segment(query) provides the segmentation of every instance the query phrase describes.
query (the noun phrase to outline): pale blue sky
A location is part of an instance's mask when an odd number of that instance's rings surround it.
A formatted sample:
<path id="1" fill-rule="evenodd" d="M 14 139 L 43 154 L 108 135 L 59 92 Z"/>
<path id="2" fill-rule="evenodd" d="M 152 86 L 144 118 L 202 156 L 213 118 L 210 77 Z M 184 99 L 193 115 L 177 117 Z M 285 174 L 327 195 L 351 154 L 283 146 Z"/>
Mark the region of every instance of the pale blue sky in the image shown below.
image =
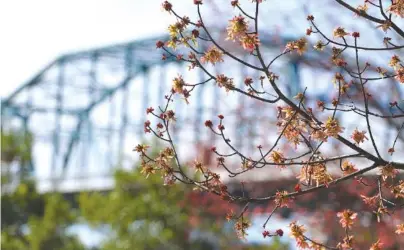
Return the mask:
<path id="1" fill-rule="evenodd" d="M 161 0 L 144 1 L 140 0 L 121 0 L 117 1 L 107 0 L 90 0 L 82 1 L 78 0 L 60 1 L 44 0 L 28 1 L 17 0 L 13 1 L 0 1 L 0 28 L 1 32 L 0 47 L 0 67 L 2 71 L 0 81 L 0 96 L 4 97 L 27 80 L 57 56 L 74 51 L 158 35 L 164 32 L 168 23 L 172 22 L 172 17 L 161 11 Z M 193 1 L 183 1 L 189 4 L 181 4 L 180 9 L 186 8 Z"/>

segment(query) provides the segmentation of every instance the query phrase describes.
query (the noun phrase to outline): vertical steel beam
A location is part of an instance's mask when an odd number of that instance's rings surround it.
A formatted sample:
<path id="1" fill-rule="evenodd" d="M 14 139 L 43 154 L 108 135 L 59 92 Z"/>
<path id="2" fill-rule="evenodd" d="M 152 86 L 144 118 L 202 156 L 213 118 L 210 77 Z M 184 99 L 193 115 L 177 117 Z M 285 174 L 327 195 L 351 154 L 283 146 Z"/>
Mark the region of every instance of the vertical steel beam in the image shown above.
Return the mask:
<path id="1" fill-rule="evenodd" d="M 201 142 L 201 127 L 203 124 L 202 118 L 204 114 L 203 109 L 204 109 L 203 105 L 204 105 L 203 99 L 204 101 L 204 92 L 206 84 L 210 84 L 209 83 L 205 83 L 205 84 L 198 86 L 196 90 L 197 91 L 196 96 L 196 116 L 194 126 L 194 141 L 198 146 Z M 202 70 L 199 70 L 197 80 L 197 82 L 202 82 L 204 78 L 205 74 Z"/>
<path id="2" fill-rule="evenodd" d="M 61 125 L 61 117 L 63 106 L 63 99 L 65 80 L 65 62 L 64 58 L 61 58 L 58 63 L 58 67 L 59 71 L 58 79 L 56 85 L 57 86 L 56 93 L 56 107 L 55 122 L 55 126 L 53 134 L 53 152 L 52 159 L 51 174 L 50 178 L 55 178 L 56 173 L 55 171 L 58 165 L 58 160 L 60 152 L 60 147 Z"/>
<path id="3" fill-rule="evenodd" d="M 118 158 L 119 163 L 123 163 L 122 162 L 124 155 L 125 140 L 126 134 L 126 130 L 128 122 L 128 94 L 129 96 L 128 90 L 129 92 L 128 84 L 127 84 L 123 87 L 122 91 L 122 95 L 121 120 L 121 124 L 119 132 L 119 156 L 118 154 L 119 160 Z M 132 45 L 128 45 L 128 46 L 125 50 L 125 69 L 126 75 L 132 76 L 134 74 L 133 69 L 133 50 Z M 117 164 L 120 166 L 122 164 Z"/>
<path id="4" fill-rule="evenodd" d="M 164 100 L 164 96 L 165 94 L 164 92 L 166 88 L 166 72 L 162 65 L 161 67 L 160 65 L 159 70 L 159 77 L 158 98 L 159 102 L 158 105 L 164 105 L 164 102 L 159 100 Z M 161 106 L 162 108 L 164 107 L 162 106 Z"/>
<path id="5" fill-rule="evenodd" d="M 99 54 L 96 50 L 91 54 L 90 61 L 90 68 L 88 77 L 90 78 L 88 85 L 88 92 L 87 92 L 89 103 L 92 103 L 97 99 L 95 94 L 97 90 L 98 80 L 98 72 L 97 70 L 98 66 Z M 82 145 L 83 149 L 81 153 L 82 153 L 81 167 L 89 166 L 89 156 L 90 156 L 88 151 L 92 149 L 94 136 L 93 133 L 93 124 L 89 113 L 86 122 L 86 127 L 87 133 L 84 140 L 82 140 Z M 80 131 L 77 132 L 80 133 Z"/>
<path id="6" fill-rule="evenodd" d="M 248 120 L 245 118 L 248 117 L 247 110 L 248 112 L 248 107 L 246 107 L 245 100 L 246 98 L 241 94 L 237 94 L 238 97 L 236 113 L 235 113 L 237 117 L 235 117 L 236 121 L 236 126 L 234 130 L 235 134 L 232 138 L 236 138 L 236 147 L 238 150 L 242 150 L 244 145 L 246 141 L 244 137 L 248 135 L 249 134 L 246 134 L 248 127 Z M 239 67 L 240 73 L 242 77 L 246 77 L 248 74 L 247 69 L 244 65 L 240 64 L 239 63 Z M 238 86 L 236 86 L 240 89 L 244 89 L 244 78 L 240 78 L 238 81 Z M 244 61 L 248 61 L 248 55 L 244 55 L 242 59 Z"/>
<path id="7" fill-rule="evenodd" d="M 25 172 L 24 174 L 23 172 L 23 177 L 28 177 L 25 175 L 32 175 L 34 171 L 34 167 L 32 157 L 32 151 L 33 141 L 32 135 L 30 135 L 29 125 L 30 115 L 31 117 L 32 101 L 32 91 L 33 91 L 31 87 L 28 87 L 27 92 L 28 95 L 25 107 L 26 111 L 26 113 L 23 119 L 24 137 L 24 143 L 27 147 L 28 143 L 30 147 L 28 147 L 27 148 L 28 152 L 27 153 L 29 157 L 28 158 L 28 162 L 24 162 L 25 166 L 22 166 L 21 170 Z"/>
<path id="8" fill-rule="evenodd" d="M 114 145 L 112 144 L 113 140 L 112 135 L 113 137 L 114 131 L 114 118 L 116 110 L 115 109 L 114 95 L 110 95 L 108 99 L 109 105 L 108 127 L 107 132 L 108 133 L 107 137 L 108 153 L 104 156 L 106 156 L 106 162 L 110 165 L 107 167 L 112 167 L 113 163 L 113 155 Z"/>
<path id="9" fill-rule="evenodd" d="M 220 89 L 216 86 L 212 88 L 213 100 L 214 101 L 213 106 L 211 117 L 210 119 L 214 119 L 219 115 L 220 103 Z M 210 139 L 209 137 L 210 145 L 212 145 L 213 146 L 215 141 L 215 137 L 214 133 L 210 133 Z M 213 69 L 215 70 L 215 74 L 221 74 L 221 65 L 219 64 Z"/>
<path id="10" fill-rule="evenodd" d="M 22 165 L 20 167 L 20 180 L 22 180 L 28 177 L 30 177 L 30 173 L 31 175 L 33 171 L 32 154 L 32 147 L 28 147 L 28 146 L 32 146 L 32 142 L 29 130 L 29 115 L 28 115 L 22 118 L 23 125 L 24 141 L 26 151 L 25 154 L 27 154 L 27 158 L 22 161 Z"/>
<path id="11" fill-rule="evenodd" d="M 294 96 L 300 91 L 301 91 L 300 72 L 300 66 L 298 61 L 296 60 L 294 60 L 290 62 L 291 73 L 290 75 L 291 79 L 290 80 L 291 84 L 290 93 L 288 93 L 289 98 L 290 97 Z"/>
<path id="12" fill-rule="evenodd" d="M 141 65 L 140 71 L 141 70 L 143 89 L 142 87 L 143 92 L 141 104 L 140 117 L 138 118 L 139 122 L 138 129 L 138 134 L 141 135 L 141 139 L 144 140 L 145 136 L 145 134 L 143 130 L 143 125 L 144 117 L 146 113 L 147 106 L 149 103 L 149 91 L 152 91 L 149 78 L 149 68 L 145 65 Z"/>

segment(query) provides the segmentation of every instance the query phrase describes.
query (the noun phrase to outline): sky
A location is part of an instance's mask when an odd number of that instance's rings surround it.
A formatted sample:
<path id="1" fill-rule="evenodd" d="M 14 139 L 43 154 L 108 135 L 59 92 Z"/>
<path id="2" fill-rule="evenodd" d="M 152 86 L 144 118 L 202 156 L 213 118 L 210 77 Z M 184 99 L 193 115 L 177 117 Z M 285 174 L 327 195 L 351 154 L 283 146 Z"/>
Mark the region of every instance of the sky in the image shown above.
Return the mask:
<path id="1" fill-rule="evenodd" d="M 155 36 L 164 32 L 167 24 L 173 19 L 161 10 L 161 0 L 144 1 L 140 0 L 91 0 L 81 1 L 77 0 L 61 1 L 44 0 L 28 1 L 14 0 L 16 1 L 0 1 L 0 28 L 2 35 L 0 41 L 0 66 L 1 70 L 0 85 L 0 95 L 2 99 L 31 77 L 48 63 L 63 54 L 75 51 L 143 38 Z"/>

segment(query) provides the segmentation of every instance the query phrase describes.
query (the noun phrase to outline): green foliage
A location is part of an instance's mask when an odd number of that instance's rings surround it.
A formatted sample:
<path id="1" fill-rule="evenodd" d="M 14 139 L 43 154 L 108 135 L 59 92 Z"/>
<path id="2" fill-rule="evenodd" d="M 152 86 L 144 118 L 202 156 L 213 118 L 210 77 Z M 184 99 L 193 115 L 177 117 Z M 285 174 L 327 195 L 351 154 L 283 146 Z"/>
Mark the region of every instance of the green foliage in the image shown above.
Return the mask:
<path id="1" fill-rule="evenodd" d="M 17 159 L 21 165 L 24 165 L 30 161 L 31 157 L 31 151 L 33 140 L 33 136 L 30 132 L 18 131 L 7 131 L 1 130 L 1 158 L 3 162 L 8 163 L 12 162 Z"/>
<path id="2" fill-rule="evenodd" d="M 28 219 L 28 215 L 31 216 L 35 216 L 39 217 L 43 216 L 45 205 L 45 200 L 40 195 L 36 193 L 34 183 L 30 182 L 25 182 L 17 186 L 13 193 L 7 193 L 2 195 L 1 202 L 2 202 L 1 211 L 2 218 L 1 222 L 2 228 L 11 226 L 16 225 L 22 225 L 26 223 Z"/>
<path id="3" fill-rule="evenodd" d="M 85 248 L 77 238 L 67 234 L 67 228 L 73 224 L 76 220 L 76 215 L 69 202 L 65 200 L 61 194 L 51 193 L 43 195 L 36 192 L 35 183 L 31 181 L 26 180 L 24 175 L 20 175 L 20 183 L 15 189 L 2 193 L 1 200 L 1 238 L 2 236 L 1 245 L 2 249 L 19 250 L 24 250 L 28 249 L 37 250 L 57 249 L 66 250 L 78 250 Z M 7 131 L 1 130 L 1 154 L 2 164 L 2 168 L 7 167 L 7 163 L 11 163 L 17 161 L 21 168 L 21 173 L 25 173 L 23 168 L 28 165 L 31 160 L 31 150 L 33 141 L 33 137 L 30 132 L 18 131 L 13 130 Z M 4 174 L 8 174 L 8 169 L 2 169 L 2 183 L 6 182 L 10 176 Z"/>
<path id="4" fill-rule="evenodd" d="M 269 244 L 265 244 L 253 245 L 246 246 L 241 249 L 246 250 L 287 250 L 289 249 L 289 245 L 281 242 L 278 237 L 276 237 L 268 239 Z"/>
<path id="5" fill-rule="evenodd" d="M 224 231 L 224 218 L 217 218 L 207 213 L 204 208 L 195 208 L 188 203 L 186 198 L 189 190 L 185 185 L 179 184 L 171 186 L 162 186 L 163 181 L 160 175 L 151 175 L 146 179 L 138 168 L 133 171 L 118 171 L 115 176 L 116 186 L 110 193 L 93 192 L 81 193 L 78 198 L 78 202 L 84 221 L 92 226 L 95 230 L 108 228 L 105 238 L 100 249 L 116 250 L 135 249 L 213 249 L 215 245 L 222 249 L 244 249 L 255 250 L 288 249 L 286 245 L 280 243 L 277 239 L 269 240 L 270 244 L 260 245 L 247 245 L 239 240 L 233 231 Z M 200 232 L 200 237 L 192 238 L 191 233 Z"/>
<path id="6" fill-rule="evenodd" d="M 46 249 L 77 250 L 84 249 L 83 245 L 74 237 L 67 234 L 66 229 L 76 220 L 76 216 L 68 201 L 65 200 L 61 194 L 51 194 L 41 195 L 36 192 L 33 183 L 27 182 L 19 185 L 14 192 L 7 194 L 3 194 L 1 199 L 2 203 L 1 209 L 2 221 L 2 241 L 1 243 L 2 249 L 19 250 L 27 250 L 25 249 L 40 250 Z"/>
<path id="7" fill-rule="evenodd" d="M 156 175 L 152 175 L 147 179 L 141 174 L 139 170 L 133 171 L 120 171 L 116 173 L 116 186 L 113 191 L 107 194 L 95 193 L 81 193 L 78 199 L 82 214 L 86 221 L 95 227 L 105 225 L 109 226 L 112 232 L 107 238 L 103 244 L 103 249 L 131 249 L 136 246 L 139 249 L 195 249 L 195 245 L 186 240 L 191 230 L 188 213 L 189 206 L 184 206 L 185 187 L 178 185 L 171 187 L 163 186 L 161 178 Z"/>

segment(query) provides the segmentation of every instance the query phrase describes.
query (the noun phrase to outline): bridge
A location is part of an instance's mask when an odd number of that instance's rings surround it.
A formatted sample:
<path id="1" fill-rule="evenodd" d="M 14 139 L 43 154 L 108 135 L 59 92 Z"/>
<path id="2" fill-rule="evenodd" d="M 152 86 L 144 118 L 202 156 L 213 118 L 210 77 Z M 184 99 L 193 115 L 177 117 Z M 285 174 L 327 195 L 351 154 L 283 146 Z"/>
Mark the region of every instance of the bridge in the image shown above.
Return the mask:
<path id="1" fill-rule="evenodd" d="M 155 42 L 159 40 L 166 41 L 168 37 L 157 37 L 62 55 L 53 61 L 1 102 L 2 130 L 15 129 L 33 138 L 29 161 L 20 166 L 15 167 L 37 180 L 39 190 L 44 192 L 55 189 L 64 192 L 73 192 L 79 190 L 108 190 L 114 185 L 112 177 L 114 170 L 131 168 L 137 160 L 131 149 L 141 141 L 151 141 L 143 132 L 143 124 L 146 119 L 145 111 L 147 107 L 161 105 L 164 100 L 164 96 L 170 89 L 172 78 L 179 73 L 196 82 L 203 80 L 204 76 L 201 71 L 187 71 L 185 65 L 174 59 L 161 60 L 162 52 L 156 49 Z M 203 128 L 204 120 L 214 117 L 221 112 L 232 115 L 237 128 L 228 133 L 249 135 L 249 142 L 240 140 L 236 142 L 239 147 L 247 148 L 255 145 L 256 137 L 253 128 L 263 122 L 273 122 L 274 111 L 269 111 L 264 120 L 253 119 L 261 107 L 252 101 L 240 99 L 236 94 L 234 98 L 221 98 L 227 94 L 212 85 L 198 89 L 187 106 L 179 99 L 173 104 L 179 120 L 174 131 L 176 142 L 188 157 L 194 157 L 200 148 L 189 150 L 190 145 L 202 146 L 217 143 Z M 316 90 L 310 99 L 315 100 L 327 100 L 333 97 L 329 95 L 332 85 L 320 84 L 318 76 L 329 76 L 334 71 L 324 55 L 312 51 L 301 57 L 294 55 L 286 57 L 273 67 L 273 71 L 282 73 L 281 84 L 283 90 L 291 96 L 303 90 L 303 86 L 315 86 Z M 266 34 L 261 37 L 264 53 L 269 56 L 279 54 L 284 48 L 285 42 L 296 39 Z M 257 73 L 253 72 L 238 64 L 234 64 L 233 73 L 240 79 L 246 75 L 258 77 Z M 389 99 L 387 95 L 386 100 L 373 104 L 380 107 Z M 211 70 L 219 72 L 223 69 L 219 65 Z M 397 93 L 394 89 L 389 96 Z M 243 81 L 238 81 L 241 88 Z M 218 32 L 216 36 L 221 39 Z"/>

